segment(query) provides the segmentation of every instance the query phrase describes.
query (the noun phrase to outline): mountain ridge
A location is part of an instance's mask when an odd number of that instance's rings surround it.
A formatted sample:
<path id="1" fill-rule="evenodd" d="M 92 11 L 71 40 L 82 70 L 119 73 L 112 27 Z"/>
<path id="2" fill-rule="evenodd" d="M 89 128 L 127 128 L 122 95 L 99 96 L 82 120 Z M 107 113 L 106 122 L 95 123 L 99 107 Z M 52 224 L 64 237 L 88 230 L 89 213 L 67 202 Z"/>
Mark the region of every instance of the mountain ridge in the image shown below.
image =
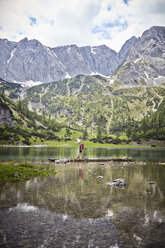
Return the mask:
<path id="1" fill-rule="evenodd" d="M 61 80 L 70 77 L 74 77 L 80 74 L 88 75 L 95 74 L 101 74 L 105 76 L 110 76 L 113 72 L 120 64 L 124 56 L 128 51 L 133 44 L 133 40 L 135 41 L 136 37 L 127 41 L 125 47 L 120 49 L 120 53 L 117 53 L 113 50 L 105 45 L 95 46 L 87 46 L 79 47 L 76 45 L 60 46 L 52 48 L 43 45 L 37 40 L 28 40 L 26 37 L 18 42 L 12 42 L 5 39 L 0 39 L 0 67 L 1 65 L 0 77 L 5 80 L 9 82 L 26 82 L 31 81 L 44 83 Z"/>
<path id="2" fill-rule="evenodd" d="M 0 39 L 0 77 L 9 82 L 21 82 L 26 85 L 30 85 L 30 82 L 39 83 L 47 83 L 74 77 L 78 75 L 102 75 L 108 77 L 112 77 L 112 81 L 118 81 L 124 85 L 133 86 L 159 85 L 165 82 L 165 27 L 161 26 L 154 26 L 143 32 L 142 36 L 137 38 L 134 36 L 125 42 L 118 53 L 105 45 L 95 46 L 87 46 L 79 47 L 75 45 L 58 46 L 53 48 L 45 46 L 37 40 L 29 40 L 25 38 L 18 42 L 11 42 L 6 39 Z"/>
<path id="3" fill-rule="evenodd" d="M 143 32 L 141 37 L 137 39 L 133 46 L 129 50 L 124 62 L 114 76 L 114 79 L 123 83 L 127 85 L 137 86 L 137 85 L 141 86 L 145 86 L 150 85 L 150 86 L 159 85 L 165 82 L 165 27 L 155 26 Z"/>

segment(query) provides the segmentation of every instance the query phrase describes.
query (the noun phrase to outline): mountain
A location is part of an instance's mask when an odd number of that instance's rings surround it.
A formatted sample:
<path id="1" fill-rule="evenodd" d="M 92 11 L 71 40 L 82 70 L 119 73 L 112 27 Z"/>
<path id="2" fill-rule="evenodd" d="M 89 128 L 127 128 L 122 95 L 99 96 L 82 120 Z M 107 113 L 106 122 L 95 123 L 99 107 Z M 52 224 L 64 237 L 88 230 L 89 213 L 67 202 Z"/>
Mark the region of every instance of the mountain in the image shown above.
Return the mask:
<path id="1" fill-rule="evenodd" d="M 141 37 L 138 38 L 128 52 L 123 63 L 119 69 L 115 72 L 113 76 L 113 80 L 116 80 L 123 83 L 128 86 L 136 86 L 159 85 L 165 82 L 165 27 L 154 26 L 144 32 Z"/>
<path id="2" fill-rule="evenodd" d="M 36 82 L 46 83 L 76 76 L 80 74 L 88 75 L 95 74 L 101 74 L 106 76 L 110 76 L 114 71 L 121 63 L 123 59 L 136 39 L 135 37 L 127 41 L 125 46 L 121 50 L 119 54 L 114 51 L 108 47 L 104 45 L 91 47 L 89 46 L 83 47 L 79 47 L 75 45 L 57 47 L 55 48 L 46 47 L 36 40 L 29 40 L 26 38 L 18 42 L 11 42 L 6 39 L 0 39 L 0 78 L 1 78 L 9 82 L 24 82 L 30 85 L 30 81 L 38 83 Z"/>
<path id="3" fill-rule="evenodd" d="M 2 65 L 1 70 L 6 76 L 17 77 L 23 78 L 24 84 L 8 82 L 0 78 L 0 136 L 5 138 L 9 133 L 9 138 L 14 137 L 14 140 L 20 140 L 26 143 L 26 137 L 31 142 L 31 135 L 34 140 L 43 140 L 64 138 L 66 128 L 71 128 L 73 137 L 78 137 L 77 132 L 81 133 L 85 130 L 88 134 L 90 139 L 95 139 L 98 131 L 101 130 L 103 138 L 101 141 L 111 142 L 112 135 L 120 135 L 127 137 L 126 141 L 133 140 L 139 141 L 149 139 L 156 139 L 161 140 L 165 139 L 165 31 L 165 27 L 153 27 L 144 32 L 140 38 L 133 37 L 125 43 L 118 54 L 106 46 L 89 47 L 66 46 L 53 48 L 49 48 L 44 46 L 36 40 L 30 40 L 25 39 L 17 43 L 4 40 L 0 40 L 0 44 L 5 48 L 1 51 L 0 62 Z M 46 82 L 32 87 L 28 80 L 34 80 L 34 74 L 37 80 Z M 49 82 L 50 78 L 55 74 L 61 79 Z M 106 76 L 98 75 L 85 75 L 96 73 L 105 74 Z M 112 77 L 107 76 L 111 69 Z M 8 68 L 4 68 L 7 60 Z M 66 138 L 68 134 L 70 131 L 66 131 Z M 41 65 L 42 70 L 38 70 Z M 65 130 L 60 131 L 60 127 Z M 57 66 L 53 65 L 57 62 Z M 15 132 L 18 136 L 14 136 Z"/>
<path id="4" fill-rule="evenodd" d="M 128 52 L 132 46 L 133 46 L 137 39 L 134 35 L 133 37 L 126 41 L 124 44 L 121 48 L 118 55 L 120 63 L 122 63 L 126 57 Z"/>

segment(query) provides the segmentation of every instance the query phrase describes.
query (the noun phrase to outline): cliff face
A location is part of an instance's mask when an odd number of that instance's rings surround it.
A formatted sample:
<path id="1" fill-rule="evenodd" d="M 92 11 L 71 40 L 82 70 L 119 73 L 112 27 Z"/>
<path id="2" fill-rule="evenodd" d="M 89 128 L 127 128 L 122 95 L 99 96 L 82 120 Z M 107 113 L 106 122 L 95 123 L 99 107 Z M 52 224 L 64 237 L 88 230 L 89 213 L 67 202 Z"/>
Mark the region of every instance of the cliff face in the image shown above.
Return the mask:
<path id="1" fill-rule="evenodd" d="M 105 45 L 90 47 L 91 46 L 79 47 L 75 45 L 65 46 L 53 48 L 47 47 L 43 45 L 37 40 L 29 40 L 26 38 L 17 43 L 18 42 L 11 42 L 5 39 L 0 39 L 0 77 L 5 80 L 9 82 L 27 82 L 27 86 L 31 81 L 36 82 L 40 82 L 44 83 L 61 80 L 70 77 L 74 77 L 80 74 L 87 75 L 96 74 L 100 74 L 106 76 L 110 76 L 118 66 L 119 66 L 134 43 L 136 39 L 135 37 L 126 42 L 126 43 L 122 48 L 119 54 L 114 51 Z"/>
<path id="2" fill-rule="evenodd" d="M 5 125 L 14 126 L 14 118 L 12 112 L 8 106 L 0 99 L 0 123 L 1 125 Z"/>
<path id="3" fill-rule="evenodd" d="M 21 82 L 28 86 L 35 85 L 39 82 L 41 83 L 45 83 L 62 80 L 68 78 L 75 77 L 78 75 L 94 75 L 99 74 L 105 76 L 113 76 L 114 81 L 116 80 L 130 86 L 149 86 L 159 85 L 165 81 L 165 27 L 154 26 L 144 32 L 140 38 L 133 37 L 125 42 L 118 54 L 117 53 L 105 45 L 89 47 L 91 46 L 80 47 L 73 45 L 64 46 L 52 48 L 45 46 L 36 40 L 29 40 L 26 38 L 18 42 L 11 42 L 5 39 L 0 39 L 0 78 L 1 78 L 9 82 Z"/>
<path id="4" fill-rule="evenodd" d="M 127 85 L 137 86 L 145 86 L 149 85 L 151 86 L 158 85 L 165 82 L 165 27 L 153 27 L 143 33 L 141 37 L 137 39 L 133 46 L 129 50 L 124 62 L 122 66 L 118 71 L 115 76 L 117 80 L 122 82 Z"/>

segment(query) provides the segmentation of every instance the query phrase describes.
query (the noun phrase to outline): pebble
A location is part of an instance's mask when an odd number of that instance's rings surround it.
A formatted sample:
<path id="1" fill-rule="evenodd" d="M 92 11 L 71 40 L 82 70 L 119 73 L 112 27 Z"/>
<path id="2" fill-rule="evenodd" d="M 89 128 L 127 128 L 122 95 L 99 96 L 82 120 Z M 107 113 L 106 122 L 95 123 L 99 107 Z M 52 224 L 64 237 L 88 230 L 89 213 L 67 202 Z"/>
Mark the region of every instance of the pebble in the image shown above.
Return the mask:
<path id="1" fill-rule="evenodd" d="M 112 230 L 112 224 L 109 219 L 105 218 L 96 219 L 92 220 L 84 219 L 77 220 L 69 216 L 64 223 L 62 214 L 57 214 L 44 209 L 35 211 L 21 211 L 18 209 L 14 208 L 10 212 L 6 209 L 0 212 L 1 226 L 3 233 L 4 237 L 7 237 L 6 244 L 0 237 L 0 247 L 67 247 L 94 247 L 98 246 L 103 248 L 110 247 L 110 245 L 114 245 L 114 240 L 120 241 L 119 235 L 115 228 Z"/>
<path id="2" fill-rule="evenodd" d="M 105 177 L 101 176 L 97 176 L 98 179 L 103 179 Z"/>

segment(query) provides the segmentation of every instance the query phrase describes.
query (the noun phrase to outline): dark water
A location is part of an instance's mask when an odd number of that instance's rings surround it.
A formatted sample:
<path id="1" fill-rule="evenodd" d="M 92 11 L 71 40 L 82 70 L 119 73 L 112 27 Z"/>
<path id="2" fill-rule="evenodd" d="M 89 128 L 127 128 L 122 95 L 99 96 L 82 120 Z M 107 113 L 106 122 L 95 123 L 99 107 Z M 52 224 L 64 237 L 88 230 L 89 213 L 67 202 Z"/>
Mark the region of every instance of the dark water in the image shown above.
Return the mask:
<path id="1" fill-rule="evenodd" d="M 0 160 L 47 160 L 50 158 L 69 158 L 76 157 L 78 152 L 78 147 L 63 147 L 59 148 L 45 147 L 0 147 Z M 84 151 L 86 157 L 94 158 L 113 157 L 126 157 L 124 156 L 131 157 L 137 161 L 154 161 L 156 162 L 161 161 L 165 161 L 165 149 L 157 149 L 151 148 L 149 149 L 139 148 L 89 148 L 86 147 Z"/>
<path id="2" fill-rule="evenodd" d="M 26 182 L 8 184 L 1 186 L 0 191 L 0 247 L 40 247 L 44 248 L 51 247 L 80 247 L 97 247 L 102 248 L 106 247 L 117 248 L 139 247 L 158 248 L 165 247 L 165 189 L 164 185 L 165 179 L 165 164 L 155 163 L 136 162 L 134 163 L 115 163 L 100 164 L 94 163 L 84 164 L 50 165 L 56 167 L 57 175 L 43 178 L 35 178 Z M 127 185 L 123 188 L 113 187 L 105 184 L 117 178 L 124 178 Z M 150 180 L 154 184 L 147 184 Z M 104 178 L 97 178 L 101 176 Z"/>
<path id="3" fill-rule="evenodd" d="M 150 248 L 165 248 L 165 162 L 165 153 L 163 149 L 123 149 L 85 148 L 85 156 L 92 157 L 121 157 L 128 156 L 133 158 L 136 162 L 128 163 L 108 163 L 100 164 L 96 163 L 56 165 L 52 162 L 51 166 L 56 168 L 57 175 L 43 178 L 35 178 L 26 182 L 14 183 L 8 183 L 4 185 L 0 185 L 0 247 L 18 248 L 27 247 L 42 248 L 53 247 L 65 248 L 76 247 L 81 248 L 85 247 L 114 248 L 127 248 L 131 247 Z M 38 161 L 39 163 L 43 160 L 43 166 L 49 157 L 61 158 L 76 157 L 78 150 L 77 148 L 50 148 L 46 147 L 30 148 L 18 148 L 0 147 L 0 160 L 15 160 Z M 108 186 L 107 183 L 117 178 L 124 178 L 127 185 L 123 188 Z"/>

